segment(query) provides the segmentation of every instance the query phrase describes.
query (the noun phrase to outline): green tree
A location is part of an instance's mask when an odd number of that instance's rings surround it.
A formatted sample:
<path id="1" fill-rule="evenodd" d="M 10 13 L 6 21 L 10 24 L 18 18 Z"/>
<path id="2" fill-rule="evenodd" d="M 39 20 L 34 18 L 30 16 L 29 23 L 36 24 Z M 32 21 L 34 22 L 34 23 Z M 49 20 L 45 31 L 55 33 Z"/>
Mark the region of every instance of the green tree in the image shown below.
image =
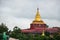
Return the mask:
<path id="1" fill-rule="evenodd" d="M 18 38 L 22 37 L 22 34 L 20 28 L 19 29 L 16 25 L 13 29 L 13 30 L 10 34 L 9 36 L 13 38 L 20 39 Z"/>
<path id="2" fill-rule="evenodd" d="M 8 32 L 8 30 L 7 26 L 3 23 L 1 23 L 0 26 L 0 40 L 4 39 L 3 38 L 3 34 L 4 32 Z"/>
<path id="3" fill-rule="evenodd" d="M 50 36 L 50 33 L 49 32 L 45 32 L 46 37 L 47 36 Z"/>
<path id="4" fill-rule="evenodd" d="M 29 32 L 28 39 L 29 40 L 34 40 L 34 35 L 30 33 Z"/>
<path id="5" fill-rule="evenodd" d="M 58 33 L 54 33 L 53 36 L 54 39 L 56 40 L 60 40 L 60 35 Z"/>
<path id="6" fill-rule="evenodd" d="M 0 33 L 0 40 L 4 39 L 3 38 L 2 34 L 3 36 L 3 34 Z"/>
<path id="7" fill-rule="evenodd" d="M 46 27 L 48 28 L 49 27 L 46 23 Z"/>
<path id="8" fill-rule="evenodd" d="M 0 33 L 7 32 L 8 30 L 7 26 L 6 25 L 2 23 L 0 26 Z"/>
<path id="9" fill-rule="evenodd" d="M 54 39 L 59 40 L 60 40 L 60 36 L 58 35 L 54 37 Z"/>

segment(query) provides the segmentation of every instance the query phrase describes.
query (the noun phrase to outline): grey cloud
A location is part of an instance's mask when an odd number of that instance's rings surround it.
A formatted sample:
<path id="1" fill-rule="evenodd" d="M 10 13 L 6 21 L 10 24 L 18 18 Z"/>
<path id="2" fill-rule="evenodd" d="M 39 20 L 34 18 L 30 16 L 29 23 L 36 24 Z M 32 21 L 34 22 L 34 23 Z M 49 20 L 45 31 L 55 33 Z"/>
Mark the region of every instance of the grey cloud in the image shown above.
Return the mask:
<path id="1" fill-rule="evenodd" d="M 31 18 L 32 20 L 35 16 L 36 12 L 36 8 L 39 7 L 40 11 L 40 12 L 42 19 L 48 19 L 44 21 L 48 22 L 46 23 L 50 25 L 49 26 L 59 25 L 60 26 L 59 22 L 60 24 L 60 0 L 0 0 L 0 23 L 3 22 L 7 24 L 10 28 L 15 25 L 19 25 L 20 28 L 20 25 L 23 25 L 22 29 L 24 26 L 24 29 L 26 25 L 27 28 L 28 26 L 31 22 Z M 23 19 L 22 20 L 22 18 L 23 18 Z M 25 20 L 25 18 L 26 18 L 26 19 Z M 14 20 L 11 20 L 12 19 Z M 53 20 L 52 21 L 52 19 L 53 19 Z M 27 20 L 29 21 L 26 21 Z M 25 21 L 25 24 L 24 23 Z"/>
<path id="2" fill-rule="evenodd" d="M 42 17 L 42 18 L 53 19 L 60 19 L 59 12 L 60 14 L 59 7 L 60 9 L 59 5 L 60 7 L 59 3 L 60 5 L 59 0 L 1 0 L 1 4 L 0 2 L 1 8 L 0 6 L 1 10 L 0 11 L 1 11 L 3 12 L 0 12 L 2 14 L 6 14 L 4 13 L 8 14 L 12 14 L 10 15 L 17 17 L 21 17 L 25 18 L 23 17 L 28 18 L 34 18 L 34 17 L 36 13 L 36 8 L 39 7 L 40 9 L 40 13 Z M 2 9 L 3 9 L 4 10 L 2 10 Z"/>

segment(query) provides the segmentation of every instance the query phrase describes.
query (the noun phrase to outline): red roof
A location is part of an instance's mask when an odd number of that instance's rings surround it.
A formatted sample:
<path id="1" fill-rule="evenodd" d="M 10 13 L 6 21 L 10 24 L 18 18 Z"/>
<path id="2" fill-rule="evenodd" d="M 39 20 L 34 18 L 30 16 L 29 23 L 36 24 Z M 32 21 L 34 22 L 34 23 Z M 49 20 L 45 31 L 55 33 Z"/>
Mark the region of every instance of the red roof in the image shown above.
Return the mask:
<path id="1" fill-rule="evenodd" d="M 33 32 L 40 32 L 40 33 L 44 30 L 51 33 L 53 32 L 57 32 L 59 30 L 56 28 L 44 28 L 46 29 L 42 28 L 37 28 L 35 29 L 28 29 L 20 30 L 24 33 L 28 33 Z"/>

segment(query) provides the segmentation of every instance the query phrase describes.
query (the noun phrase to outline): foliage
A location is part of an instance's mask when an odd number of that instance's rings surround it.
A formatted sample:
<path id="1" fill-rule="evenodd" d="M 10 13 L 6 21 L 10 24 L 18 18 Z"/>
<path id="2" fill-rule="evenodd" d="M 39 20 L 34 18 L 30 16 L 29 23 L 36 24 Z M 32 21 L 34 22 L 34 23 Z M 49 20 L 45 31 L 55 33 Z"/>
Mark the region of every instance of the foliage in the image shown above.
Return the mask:
<path id="1" fill-rule="evenodd" d="M 4 39 L 3 38 L 3 34 L 4 32 L 8 32 L 8 29 L 6 25 L 2 23 L 0 26 L 0 40 Z"/>
<path id="2" fill-rule="evenodd" d="M 0 26 L 0 33 L 7 32 L 8 30 L 7 26 L 2 23 Z"/>
<path id="3" fill-rule="evenodd" d="M 49 32 L 45 32 L 45 36 L 43 36 L 40 34 L 31 34 L 33 33 L 26 34 L 22 33 L 20 28 L 16 26 L 13 28 L 13 31 L 8 31 L 8 29 L 6 25 L 2 23 L 0 26 L 0 40 L 4 39 L 2 38 L 3 36 L 3 32 L 6 32 L 10 37 L 15 38 L 21 40 L 60 40 L 60 34 L 57 33 L 51 34 Z M 53 36 L 50 36 L 51 35 Z"/>
<path id="4" fill-rule="evenodd" d="M 21 34 L 20 27 L 19 29 L 16 25 L 13 29 L 13 30 L 9 35 L 9 36 L 17 39 L 21 37 L 19 36 L 23 36 Z"/>
<path id="5" fill-rule="evenodd" d="M 60 38 L 60 36 L 56 36 L 58 35 L 58 33 L 54 33 L 52 36 L 54 37 L 50 37 L 51 34 L 49 32 L 45 32 L 45 36 L 43 36 L 40 34 L 36 34 L 28 33 L 30 34 L 25 34 L 21 32 L 21 29 L 16 26 L 15 28 L 14 26 L 12 33 L 10 34 L 10 38 L 11 37 L 21 40 L 59 40 Z"/>
<path id="6" fill-rule="evenodd" d="M 49 32 L 45 32 L 45 35 L 48 36 L 51 34 Z"/>
<path id="7" fill-rule="evenodd" d="M 0 40 L 4 39 L 3 38 L 3 34 L 0 33 Z"/>
<path id="8" fill-rule="evenodd" d="M 52 34 L 54 35 L 54 39 L 59 40 L 60 40 L 60 35 L 57 33 Z"/>

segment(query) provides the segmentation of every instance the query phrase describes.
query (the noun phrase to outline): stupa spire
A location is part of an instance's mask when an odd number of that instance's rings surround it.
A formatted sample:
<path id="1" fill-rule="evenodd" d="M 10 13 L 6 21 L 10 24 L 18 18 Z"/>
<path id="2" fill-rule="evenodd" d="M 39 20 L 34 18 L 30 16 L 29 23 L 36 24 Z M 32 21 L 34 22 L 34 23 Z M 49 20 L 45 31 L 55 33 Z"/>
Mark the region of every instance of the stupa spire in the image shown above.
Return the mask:
<path id="1" fill-rule="evenodd" d="M 45 36 L 44 30 L 43 29 L 42 36 Z"/>
<path id="2" fill-rule="evenodd" d="M 45 24 L 41 18 L 39 10 L 39 8 L 37 8 L 36 15 L 34 21 L 31 23 L 36 24 Z"/>
<path id="3" fill-rule="evenodd" d="M 35 21 L 40 21 L 41 20 L 40 11 L 39 13 L 39 8 L 37 8 L 36 16 L 35 17 Z"/>

